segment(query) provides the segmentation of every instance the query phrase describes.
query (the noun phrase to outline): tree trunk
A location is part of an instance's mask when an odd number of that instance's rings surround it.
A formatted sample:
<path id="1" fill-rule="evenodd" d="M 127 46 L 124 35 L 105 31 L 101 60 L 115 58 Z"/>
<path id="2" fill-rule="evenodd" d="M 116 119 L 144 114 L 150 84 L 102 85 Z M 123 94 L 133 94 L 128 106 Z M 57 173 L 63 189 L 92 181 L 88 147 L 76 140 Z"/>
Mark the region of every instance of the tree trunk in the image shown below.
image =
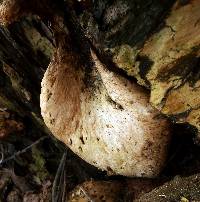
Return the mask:
<path id="1" fill-rule="evenodd" d="M 98 9 L 91 12 L 86 12 L 81 15 L 80 20 L 88 36 L 98 48 L 100 47 L 105 53 L 111 57 L 113 62 L 120 68 L 124 70 L 128 75 L 136 78 L 138 83 L 150 90 L 150 101 L 152 105 L 158 109 L 165 115 L 171 118 L 172 122 L 183 123 L 188 123 L 198 130 L 200 130 L 200 80 L 199 62 L 200 50 L 200 25 L 199 21 L 200 17 L 200 1 L 164 1 L 160 2 L 156 1 L 132 1 L 130 4 L 130 1 L 116 1 L 110 5 L 97 1 Z"/>
<path id="2" fill-rule="evenodd" d="M 169 116 L 172 121 L 180 123 L 189 123 L 200 131 L 199 113 L 200 99 L 199 84 L 199 63 L 200 25 L 199 21 L 200 15 L 200 5 L 199 1 L 146 1 L 105 1 L 99 0 L 92 3 L 91 1 L 71 2 L 67 2 L 65 11 L 73 17 L 68 27 L 73 34 L 81 36 L 79 31 L 83 33 L 96 48 L 104 60 L 110 64 L 109 60 L 115 64 L 114 71 L 121 69 L 128 75 L 137 79 L 138 84 L 142 85 L 150 90 L 150 102 L 165 115 Z M 2 87 L 0 96 L 1 105 L 17 112 L 24 116 L 25 115 L 31 116 L 34 120 L 40 118 L 39 102 L 40 84 L 44 71 L 48 64 L 54 50 L 52 33 L 46 25 L 35 17 L 32 19 L 24 19 L 23 21 L 17 22 L 7 28 L 1 27 L 1 82 Z"/>
<path id="3" fill-rule="evenodd" d="M 151 104 L 159 110 L 163 115 L 168 117 L 173 123 L 189 123 L 196 133 L 200 131 L 200 27 L 200 1 L 196 0 L 164 0 L 160 1 L 154 0 L 136 0 L 132 1 L 128 0 L 99 0 L 93 1 L 89 0 L 81 1 L 56 1 L 52 7 L 51 0 L 32 1 L 22 0 L 4 0 L 3 2 L 9 2 L 11 6 L 10 14 L 7 17 L 0 6 L 0 22 L 14 22 L 7 26 L 0 25 L 0 138 L 2 122 L 6 121 L 1 116 L 1 112 L 6 109 L 13 112 L 24 119 L 27 119 L 34 124 L 35 131 L 49 133 L 41 117 L 39 103 L 39 97 L 43 75 L 51 59 L 54 52 L 56 42 L 51 29 L 51 24 L 48 20 L 47 14 L 52 16 L 52 10 L 58 15 L 65 16 L 66 25 L 69 31 L 80 46 L 80 53 L 88 50 L 90 46 L 96 49 L 102 61 L 107 67 L 129 79 L 134 81 L 141 85 L 149 91 Z M 38 14 L 41 18 L 35 16 L 23 17 L 30 13 Z M 25 6 L 21 11 L 18 7 L 20 2 Z M 41 15 L 41 8 L 46 11 Z"/>

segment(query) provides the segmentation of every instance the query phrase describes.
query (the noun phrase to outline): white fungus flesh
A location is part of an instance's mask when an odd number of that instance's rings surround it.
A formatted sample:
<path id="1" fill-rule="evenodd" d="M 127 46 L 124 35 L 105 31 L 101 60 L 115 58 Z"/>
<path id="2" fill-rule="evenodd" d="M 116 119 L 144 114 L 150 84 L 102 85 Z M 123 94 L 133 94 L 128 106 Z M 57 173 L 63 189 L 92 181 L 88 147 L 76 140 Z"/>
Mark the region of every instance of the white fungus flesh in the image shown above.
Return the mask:
<path id="1" fill-rule="evenodd" d="M 131 82 L 119 75 L 107 69 L 105 65 L 101 63 L 94 52 L 91 52 L 91 57 L 94 63 L 92 70 L 89 74 L 86 72 L 87 68 L 82 66 L 79 56 L 72 52 L 66 51 L 61 48 L 58 48 L 45 74 L 42 82 L 41 101 L 41 109 L 42 115 L 46 124 L 53 134 L 84 160 L 102 170 L 106 170 L 110 174 L 118 174 L 128 176 L 134 176 L 153 177 L 159 174 L 165 162 L 168 144 L 170 139 L 169 128 L 169 124 L 167 120 L 159 116 L 159 112 L 150 106 L 148 94 L 139 86 Z"/>
<path id="2" fill-rule="evenodd" d="M 71 49 L 67 50 L 59 46 L 45 74 L 42 83 L 41 100 L 41 110 L 45 123 L 54 135 L 69 147 L 84 160 L 93 165 L 112 174 L 117 174 L 129 176 L 139 176 L 152 177 L 158 175 L 164 165 L 167 151 L 168 144 L 170 140 L 169 124 L 167 120 L 159 116 L 159 112 L 150 106 L 148 94 L 139 86 L 131 82 L 117 74 L 108 70 L 106 66 L 102 64 L 92 51 L 91 55 L 94 65 L 90 72 L 87 67 L 83 67 L 80 57 Z M 57 17 L 51 7 L 47 0 L 42 0 L 39 4 L 35 1 L 5 0 L 0 6 L 0 23 L 9 24 L 23 16 L 30 13 L 34 13 L 51 21 L 55 30 L 60 25 L 56 21 Z M 63 42 L 58 39 L 64 34 L 55 35 L 56 39 L 60 44 Z M 45 5 L 45 9 L 41 9 L 40 4 Z M 61 28 L 62 32 L 65 28 Z"/>

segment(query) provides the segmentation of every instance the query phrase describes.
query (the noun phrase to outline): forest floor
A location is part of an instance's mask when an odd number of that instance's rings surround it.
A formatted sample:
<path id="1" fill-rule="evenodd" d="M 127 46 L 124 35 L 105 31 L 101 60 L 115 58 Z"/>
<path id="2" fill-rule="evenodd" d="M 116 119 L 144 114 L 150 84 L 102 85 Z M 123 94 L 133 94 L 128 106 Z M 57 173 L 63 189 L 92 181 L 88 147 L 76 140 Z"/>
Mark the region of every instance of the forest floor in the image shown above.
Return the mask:
<path id="1" fill-rule="evenodd" d="M 0 163 L 1 167 L 0 178 L 0 201 L 16 202 L 21 201 L 27 202 L 34 201 L 68 201 L 81 201 L 79 197 L 86 198 L 82 201 L 132 201 L 138 197 L 142 197 L 145 193 L 157 187 L 159 188 L 163 183 L 169 181 L 178 175 L 182 177 L 197 174 L 200 168 L 200 148 L 197 141 L 194 137 L 193 131 L 184 125 L 174 125 L 173 132 L 172 142 L 166 166 L 158 178 L 154 179 L 132 179 L 120 176 L 109 176 L 105 173 L 86 163 L 74 154 L 60 142 L 50 135 L 38 133 L 31 121 L 18 117 L 12 112 L 2 109 L 0 115 L 1 120 L 0 137 L 1 137 L 0 152 L 1 158 Z M 183 190 L 181 196 L 178 190 L 179 201 L 184 200 L 186 201 L 193 197 L 190 192 L 185 197 Z M 110 188 L 114 189 L 112 197 L 109 192 Z M 72 194 L 70 193 L 78 184 L 79 186 Z M 98 190 L 92 194 L 90 193 L 92 189 Z M 80 191 L 80 187 L 82 192 L 77 195 L 77 189 Z M 101 198 L 94 199 L 99 193 Z M 134 189 L 137 186 L 141 187 L 136 190 Z M 179 181 L 182 178 L 174 178 Z M 88 184 L 80 184 L 89 181 Z M 195 179 L 199 178 L 198 174 Z"/>

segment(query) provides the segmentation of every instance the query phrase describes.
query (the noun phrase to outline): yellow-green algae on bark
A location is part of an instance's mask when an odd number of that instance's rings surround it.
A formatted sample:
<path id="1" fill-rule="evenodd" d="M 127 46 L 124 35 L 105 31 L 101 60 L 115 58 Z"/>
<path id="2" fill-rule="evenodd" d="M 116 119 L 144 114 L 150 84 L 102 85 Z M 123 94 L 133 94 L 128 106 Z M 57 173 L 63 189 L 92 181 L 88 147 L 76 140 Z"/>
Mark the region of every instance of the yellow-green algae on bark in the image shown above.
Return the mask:
<path id="1" fill-rule="evenodd" d="M 123 68 L 128 74 L 137 78 L 139 84 L 149 87 L 151 91 L 150 103 L 163 113 L 173 118 L 177 122 L 187 122 L 196 127 L 200 132 L 200 83 L 199 61 L 200 55 L 200 1 L 191 1 L 187 4 L 181 6 L 176 3 L 168 17 L 165 21 L 165 26 L 156 33 L 152 35 L 149 39 L 139 51 L 135 50 L 135 47 L 131 47 L 127 45 L 122 45 L 114 51 L 113 61 L 121 68 Z M 152 63 L 150 67 L 145 66 L 141 67 L 141 60 L 135 58 L 137 57 L 141 58 L 146 56 Z M 141 75 L 141 71 L 145 71 L 145 75 Z"/>
<path id="2" fill-rule="evenodd" d="M 138 50 L 135 48 L 133 48 L 129 45 L 128 44 L 124 44 L 124 45 L 119 46 L 112 49 L 110 50 L 112 51 L 114 55 L 113 60 L 118 66 L 120 68 L 126 71 L 128 75 L 133 76 L 137 76 L 139 71 L 139 69 L 137 67 L 136 57 L 137 57 L 139 50 Z"/>

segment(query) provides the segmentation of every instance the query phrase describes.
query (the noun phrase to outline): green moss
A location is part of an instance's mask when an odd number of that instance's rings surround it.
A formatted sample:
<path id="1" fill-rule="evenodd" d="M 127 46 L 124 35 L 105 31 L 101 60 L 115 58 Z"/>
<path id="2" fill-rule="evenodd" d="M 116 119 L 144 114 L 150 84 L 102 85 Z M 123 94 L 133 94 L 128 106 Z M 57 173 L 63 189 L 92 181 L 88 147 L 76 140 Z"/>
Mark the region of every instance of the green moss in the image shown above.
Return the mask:
<path id="1" fill-rule="evenodd" d="M 45 162 L 46 163 L 44 158 L 40 150 L 35 146 L 32 149 L 32 157 L 34 162 L 30 165 L 30 170 L 35 173 L 35 176 L 34 177 L 35 181 L 39 184 L 47 178 L 49 174 L 45 166 Z"/>

